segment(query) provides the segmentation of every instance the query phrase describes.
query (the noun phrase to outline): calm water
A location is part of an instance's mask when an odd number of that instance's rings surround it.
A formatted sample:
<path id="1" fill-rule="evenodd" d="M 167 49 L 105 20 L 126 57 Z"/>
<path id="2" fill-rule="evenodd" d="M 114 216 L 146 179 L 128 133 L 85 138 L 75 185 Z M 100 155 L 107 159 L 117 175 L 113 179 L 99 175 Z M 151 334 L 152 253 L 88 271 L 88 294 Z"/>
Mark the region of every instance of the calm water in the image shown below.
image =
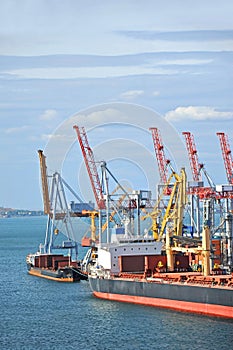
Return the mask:
<path id="1" fill-rule="evenodd" d="M 16 219 L 0 219 L 0 265 L 1 269 L 0 292 L 0 348 L 5 350 L 28 349 L 91 349 L 95 350 L 140 349 L 232 349 L 233 339 L 233 322 L 228 320 L 186 314 L 165 310 L 122 303 L 104 301 L 92 297 L 87 281 L 75 284 L 63 284 L 27 275 L 25 260 L 26 255 L 37 250 L 39 243 L 43 242 L 46 218 L 18 218 Z"/>

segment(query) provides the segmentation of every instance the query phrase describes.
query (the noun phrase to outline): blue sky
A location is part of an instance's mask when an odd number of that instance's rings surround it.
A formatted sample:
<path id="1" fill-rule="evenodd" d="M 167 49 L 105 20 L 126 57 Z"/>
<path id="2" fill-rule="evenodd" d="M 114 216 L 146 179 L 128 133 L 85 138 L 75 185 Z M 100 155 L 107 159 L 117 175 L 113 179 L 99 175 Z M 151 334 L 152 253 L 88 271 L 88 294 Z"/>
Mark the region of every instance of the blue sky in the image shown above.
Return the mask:
<path id="1" fill-rule="evenodd" d="M 180 0 L 160 1 L 119 0 L 87 1 L 69 0 L 65 1 L 47 0 L 6 0 L 0 2 L 0 155 L 1 164 L 0 183 L 0 206 L 19 208 L 42 209 L 37 150 L 46 148 L 56 130 L 74 115 L 78 116 L 71 120 L 78 124 L 81 117 L 77 113 L 102 104 L 128 103 L 143 106 L 158 113 L 162 119 L 171 124 L 183 140 L 182 131 L 189 131 L 194 134 L 200 162 L 204 162 L 207 170 L 212 177 L 215 183 L 226 183 L 226 177 L 216 132 L 223 131 L 227 133 L 233 150 L 233 101 L 232 97 L 233 79 L 233 24 L 232 20 L 233 6 L 232 1 L 184 1 Z M 72 147 L 75 137 L 75 133 L 70 143 L 71 155 L 67 154 L 67 168 L 63 170 L 67 183 L 71 182 L 80 194 L 80 189 L 75 180 L 76 173 L 81 166 L 81 154 L 76 160 L 75 155 L 80 152 L 77 144 Z M 101 116 L 98 112 L 95 116 L 95 124 L 100 124 L 102 132 L 90 132 L 91 142 L 103 154 L 108 127 L 103 128 Z M 132 169 L 122 161 L 122 165 L 114 165 L 112 153 L 117 158 L 116 136 L 123 127 L 119 128 L 113 126 L 111 137 L 114 149 L 107 158 L 111 159 L 116 177 L 118 168 L 126 173 L 125 178 L 130 179 Z M 153 146 L 149 142 L 150 135 L 142 134 L 140 143 L 153 153 Z M 139 134 L 131 132 L 130 140 L 138 142 Z M 135 125 L 135 116 L 131 115 L 126 122 Z M 145 173 L 151 168 L 148 159 L 148 165 L 143 163 Z M 164 145 L 170 145 L 165 133 L 163 134 Z M 152 117 L 151 127 L 159 120 Z M 143 121 L 144 116 L 137 115 L 137 120 Z M 108 123 L 118 122 L 112 116 Z M 129 137 L 123 132 L 120 139 Z M 57 149 L 62 146 L 58 142 Z"/>

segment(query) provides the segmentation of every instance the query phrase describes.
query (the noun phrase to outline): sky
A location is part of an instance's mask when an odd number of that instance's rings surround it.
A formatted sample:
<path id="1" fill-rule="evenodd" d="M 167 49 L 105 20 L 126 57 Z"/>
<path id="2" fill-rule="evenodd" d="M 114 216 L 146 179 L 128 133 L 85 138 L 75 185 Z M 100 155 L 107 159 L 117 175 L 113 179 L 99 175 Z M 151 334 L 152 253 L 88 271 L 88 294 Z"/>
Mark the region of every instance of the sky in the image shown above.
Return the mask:
<path id="1" fill-rule="evenodd" d="M 90 186 L 84 168 L 81 154 L 72 125 L 82 123 L 88 130 L 88 137 L 98 159 L 105 158 L 117 178 L 124 180 L 136 189 L 143 187 L 155 186 L 158 174 L 149 127 L 160 127 L 167 158 L 172 158 L 175 165 L 189 167 L 186 153 L 180 161 L 177 151 L 184 140 L 182 131 L 190 131 L 194 136 L 200 162 L 205 164 L 205 168 L 216 184 L 227 182 L 217 132 L 222 131 L 228 135 L 230 145 L 233 150 L 233 24 L 232 20 L 233 4 L 231 0 L 184 1 L 180 0 L 118 0 L 87 1 L 71 0 L 62 1 L 52 0 L 2 0 L 0 4 L 0 157 L 1 164 L 0 181 L 0 206 L 33 210 L 43 209 L 37 149 L 47 150 L 48 174 L 58 171 L 64 174 L 66 180 L 87 201 L 91 195 Z M 173 148 L 173 135 L 179 146 Z M 59 155 L 64 154 L 65 158 L 58 162 Z M 83 195 L 83 187 L 88 189 Z M 165 130 L 174 130 L 172 134 Z"/>

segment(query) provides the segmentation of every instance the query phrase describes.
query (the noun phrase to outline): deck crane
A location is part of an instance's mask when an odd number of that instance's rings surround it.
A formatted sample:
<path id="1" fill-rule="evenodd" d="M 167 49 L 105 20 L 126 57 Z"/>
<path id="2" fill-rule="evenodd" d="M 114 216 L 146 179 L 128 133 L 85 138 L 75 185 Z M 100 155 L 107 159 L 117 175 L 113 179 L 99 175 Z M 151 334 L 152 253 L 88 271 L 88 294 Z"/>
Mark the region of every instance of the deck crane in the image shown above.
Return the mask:
<path id="1" fill-rule="evenodd" d="M 173 176 L 175 180 L 166 210 L 163 222 L 162 223 L 160 231 L 160 235 L 162 235 L 164 231 L 166 225 L 170 218 L 173 222 L 173 227 L 174 235 L 181 236 L 182 236 L 182 231 L 184 211 L 185 205 L 187 204 L 186 187 L 186 174 L 184 169 L 182 167 L 180 174 L 173 172 L 172 175 Z"/>
<path id="2" fill-rule="evenodd" d="M 91 218 L 91 236 L 90 238 L 85 235 L 83 236 L 82 241 L 82 246 L 84 247 L 88 247 L 92 246 L 92 244 L 96 242 L 96 232 L 95 217 L 96 219 L 99 215 L 99 212 L 94 210 L 83 210 L 82 213 L 83 216 L 87 216 Z"/>
<path id="3" fill-rule="evenodd" d="M 159 240 L 164 240 L 166 250 L 167 262 L 167 266 L 169 271 L 174 271 L 174 265 L 173 250 L 177 245 L 175 241 L 176 239 L 180 239 L 182 237 L 183 223 L 183 219 L 185 207 L 187 203 L 186 186 L 186 175 L 184 167 L 178 175 L 173 169 L 168 179 L 167 187 L 173 178 L 175 182 L 172 187 L 172 191 L 169 197 L 165 212 L 163 215 L 160 227 L 154 225 L 161 213 L 160 204 L 164 193 L 160 195 L 155 206 L 150 214 L 153 223 L 152 226 L 153 235 L 154 239 Z"/>
<path id="4" fill-rule="evenodd" d="M 228 183 L 233 185 L 233 162 L 232 155 L 228 139 L 228 136 L 223 132 L 217 132 L 217 136 L 219 137 L 222 154 L 225 166 Z"/>
<path id="5" fill-rule="evenodd" d="M 93 152 L 90 146 L 88 141 L 86 132 L 84 127 L 80 127 L 76 125 L 73 126 L 77 134 L 78 140 L 81 148 L 85 163 L 91 183 L 92 188 L 98 208 L 101 209 L 105 209 L 105 203 L 102 190 L 100 181 L 95 161 Z"/>

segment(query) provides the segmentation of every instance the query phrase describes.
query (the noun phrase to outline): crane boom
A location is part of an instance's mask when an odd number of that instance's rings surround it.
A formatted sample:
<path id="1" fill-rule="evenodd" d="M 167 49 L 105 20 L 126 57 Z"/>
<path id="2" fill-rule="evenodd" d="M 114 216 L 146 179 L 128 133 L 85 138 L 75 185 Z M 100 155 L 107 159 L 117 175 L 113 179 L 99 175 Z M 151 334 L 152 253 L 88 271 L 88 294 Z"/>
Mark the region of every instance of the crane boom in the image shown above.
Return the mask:
<path id="1" fill-rule="evenodd" d="M 157 160 L 160 177 L 162 183 L 165 184 L 167 183 L 167 164 L 171 163 L 169 162 L 171 161 L 165 158 L 164 148 L 160 134 L 159 129 L 155 127 L 151 127 L 149 130 L 151 131 L 152 135 L 153 142 L 156 156 Z"/>
<path id="2" fill-rule="evenodd" d="M 190 164 L 192 171 L 193 180 L 196 181 L 201 181 L 201 176 L 199 171 L 201 166 L 198 161 L 198 156 L 195 144 L 193 135 L 189 132 L 184 132 L 182 133 L 184 136 L 186 141 L 186 145 L 188 152 L 189 156 Z"/>
<path id="3" fill-rule="evenodd" d="M 48 187 L 47 170 L 45 158 L 46 158 L 44 155 L 42 150 L 38 150 L 39 159 L 40 163 L 41 178 L 42 184 L 43 199 L 44 209 L 44 213 L 46 214 L 50 214 L 51 210 L 50 209 L 50 204 Z"/>
<path id="4" fill-rule="evenodd" d="M 227 179 L 229 183 L 229 184 L 233 184 L 233 164 L 232 155 L 228 139 L 228 137 L 225 133 L 221 132 L 217 132 L 217 136 L 219 137 L 222 154 L 226 171 Z"/>
<path id="5" fill-rule="evenodd" d="M 186 145 L 189 156 L 190 164 L 192 171 L 193 181 L 201 184 L 202 180 L 200 171 L 202 170 L 208 182 L 209 186 L 210 187 L 204 187 L 203 184 L 198 186 L 198 184 L 194 186 L 189 188 L 189 190 L 191 194 L 195 194 L 201 199 L 205 199 L 217 196 L 216 195 L 215 186 L 212 180 L 208 174 L 205 168 L 203 163 L 199 163 L 197 151 L 194 139 L 194 136 L 189 132 L 184 132 L 182 133 L 185 137 L 186 141 Z"/>
<path id="6" fill-rule="evenodd" d="M 80 127 L 76 125 L 72 127 L 76 130 L 76 131 L 78 139 L 82 152 L 84 159 L 84 160 L 88 173 L 91 183 L 92 188 L 98 208 L 100 209 L 104 209 L 105 208 L 105 204 L 103 196 L 103 194 L 99 177 L 95 161 L 93 152 L 90 146 L 88 141 L 86 132 L 84 127 Z"/>

